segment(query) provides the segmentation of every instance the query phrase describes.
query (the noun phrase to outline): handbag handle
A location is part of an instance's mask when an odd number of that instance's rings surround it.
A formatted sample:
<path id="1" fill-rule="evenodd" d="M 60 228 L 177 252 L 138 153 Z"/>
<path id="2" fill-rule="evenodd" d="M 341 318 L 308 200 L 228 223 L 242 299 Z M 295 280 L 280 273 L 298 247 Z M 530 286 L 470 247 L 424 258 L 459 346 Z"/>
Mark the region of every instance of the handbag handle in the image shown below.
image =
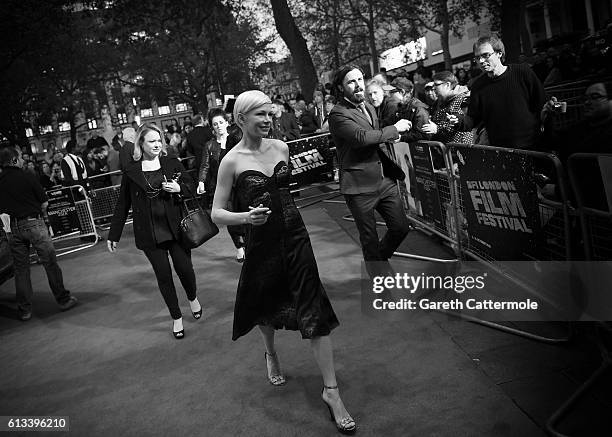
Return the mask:
<path id="1" fill-rule="evenodd" d="M 185 199 L 183 196 L 182 203 L 182 204 L 185 210 L 185 215 L 188 215 L 190 212 L 188 207 L 187 206 L 187 201 L 191 199 L 192 200 L 194 200 L 197 207 L 200 211 L 204 212 L 200 204 L 195 196 L 187 184 L 183 184 L 183 185 L 187 190 L 189 195 L 191 196 L 190 199 Z"/>

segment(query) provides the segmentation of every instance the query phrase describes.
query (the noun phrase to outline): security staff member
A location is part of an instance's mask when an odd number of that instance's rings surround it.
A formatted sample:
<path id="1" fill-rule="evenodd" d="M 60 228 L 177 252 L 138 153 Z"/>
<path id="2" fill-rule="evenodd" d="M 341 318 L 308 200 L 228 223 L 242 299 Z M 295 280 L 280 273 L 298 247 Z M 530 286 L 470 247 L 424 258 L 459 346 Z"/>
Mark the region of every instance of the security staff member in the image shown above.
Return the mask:
<path id="1" fill-rule="evenodd" d="M 14 265 L 17 307 L 20 320 L 27 321 L 32 317 L 32 297 L 33 293 L 30 275 L 30 246 L 34 247 L 46 272 L 50 287 L 61 310 L 65 311 L 75 306 L 78 300 L 64 287 L 62 272 L 57 262 L 55 250 L 49 234 L 49 221 L 47 213 L 48 199 L 41 185 L 35 177 L 22 170 L 23 162 L 20 151 L 13 147 L 2 147 L 0 153 L 0 213 L 8 213 L 11 218 L 11 232 L 9 236 L 9 245 Z"/>

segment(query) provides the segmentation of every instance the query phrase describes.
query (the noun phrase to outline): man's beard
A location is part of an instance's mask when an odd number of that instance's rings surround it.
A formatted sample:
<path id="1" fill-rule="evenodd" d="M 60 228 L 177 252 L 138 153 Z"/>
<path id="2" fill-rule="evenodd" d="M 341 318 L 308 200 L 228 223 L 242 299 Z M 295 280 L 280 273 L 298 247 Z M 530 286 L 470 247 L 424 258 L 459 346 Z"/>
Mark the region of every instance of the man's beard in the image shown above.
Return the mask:
<path id="1" fill-rule="evenodd" d="M 352 93 L 348 98 L 350 101 L 358 104 L 361 103 L 365 101 L 365 97 L 362 93 L 362 95 L 355 94 L 357 93 Z M 363 91 L 358 91 L 361 92 Z"/>

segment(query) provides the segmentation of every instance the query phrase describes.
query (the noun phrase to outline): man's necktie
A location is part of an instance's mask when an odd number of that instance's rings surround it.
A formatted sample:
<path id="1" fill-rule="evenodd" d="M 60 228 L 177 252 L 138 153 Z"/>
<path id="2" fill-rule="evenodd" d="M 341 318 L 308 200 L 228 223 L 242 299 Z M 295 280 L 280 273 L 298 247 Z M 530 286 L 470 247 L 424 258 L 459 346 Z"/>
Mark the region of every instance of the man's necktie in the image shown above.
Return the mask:
<path id="1" fill-rule="evenodd" d="M 364 102 L 361 102 L 357 107 L 366 117 L 371 125 L 373 126 L 373 122 L 367 110 Z"/>

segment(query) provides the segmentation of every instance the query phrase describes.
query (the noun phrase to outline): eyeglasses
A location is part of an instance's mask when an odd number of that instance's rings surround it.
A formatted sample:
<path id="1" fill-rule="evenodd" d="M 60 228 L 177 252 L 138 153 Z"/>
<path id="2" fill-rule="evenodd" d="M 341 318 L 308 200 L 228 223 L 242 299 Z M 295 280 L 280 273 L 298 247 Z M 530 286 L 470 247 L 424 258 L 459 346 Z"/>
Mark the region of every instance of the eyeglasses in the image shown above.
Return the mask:
<path id="1" fill-rule="evenodd" d="M 609 98 L 607 97 L 609 96 L 598 94 L 600 93 L 593 93 L 589 94 L 586 94 L 580 98 L 581 103 L 586 103 L 590 101 L 596 101 Z"/>
<path id="2" fill-rule="evenodd" d="M 486 52 L 488 53 L 483 53 L 479 55 L 474 56 L 474 61 L 478 62 L 482 60 L 485 61 L 487 61 L 492 55 L 496 53 L 497 52 Z"/>

